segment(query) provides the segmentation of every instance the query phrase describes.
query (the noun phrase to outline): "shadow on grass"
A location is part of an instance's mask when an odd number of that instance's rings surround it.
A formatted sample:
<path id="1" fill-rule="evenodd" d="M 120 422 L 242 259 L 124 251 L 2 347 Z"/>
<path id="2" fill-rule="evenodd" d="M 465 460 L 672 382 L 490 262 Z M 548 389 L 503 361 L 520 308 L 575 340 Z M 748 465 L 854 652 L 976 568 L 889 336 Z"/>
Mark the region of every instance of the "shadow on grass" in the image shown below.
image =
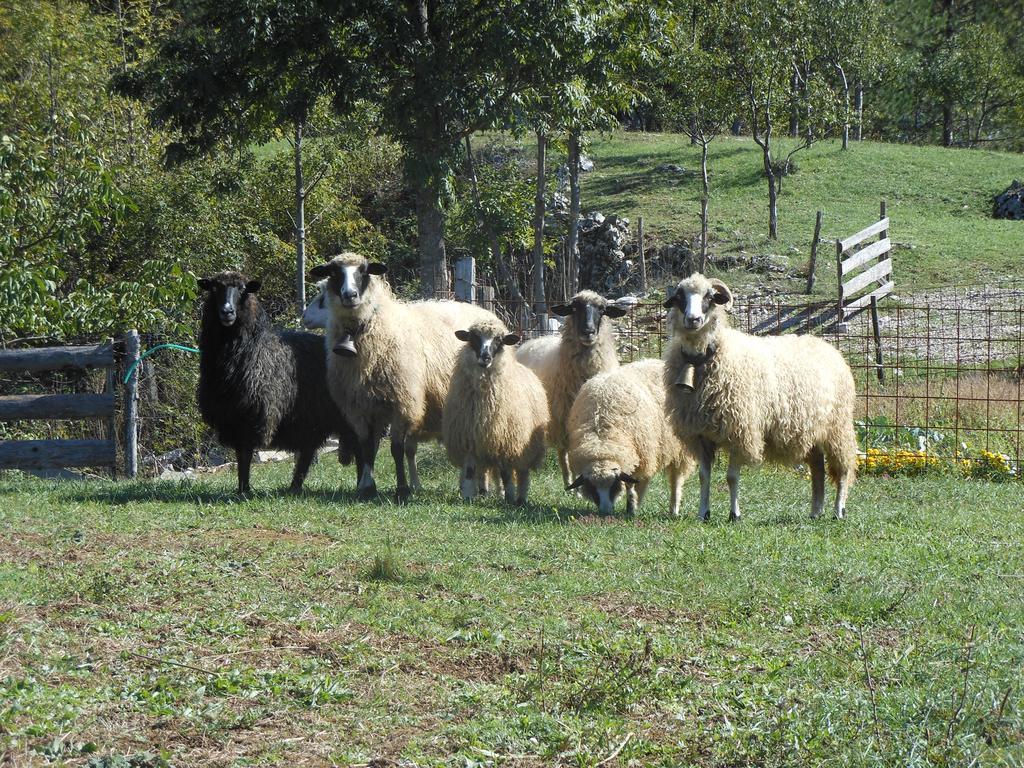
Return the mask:
<path id="1" fill-rule="evenodd" d="M 85 486 L 79 485 L 67 488 L 56 487 L 53 492 L 62 501 L 91 502 L 115 505 L 144 502 L 167 503 L 186 503 L 230 505 L 279 499 L 314 500 L 324 503 L 340 503 L 355 505 L 367 503 L 358 501 L 355 488 L 323 489 L 306 488 L 301 494 L 292 494 L 285 488 L 256 489 L 247 497 L 240 497 L 233 488 L 219 488 L 199 483 L 186 482 L 152 481 Z"/>

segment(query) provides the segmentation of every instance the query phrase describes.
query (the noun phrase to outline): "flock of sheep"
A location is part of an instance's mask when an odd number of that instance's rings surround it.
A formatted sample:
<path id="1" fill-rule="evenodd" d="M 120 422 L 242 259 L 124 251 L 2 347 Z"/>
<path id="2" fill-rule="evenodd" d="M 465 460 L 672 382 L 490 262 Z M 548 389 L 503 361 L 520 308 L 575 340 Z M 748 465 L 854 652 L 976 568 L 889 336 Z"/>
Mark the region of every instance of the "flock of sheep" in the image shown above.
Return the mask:
<path id="1" fill-rule="evenodd" d="M 681 483 L 699 465 L 701 519 L 710 519 L 710 472 L 718 448 L 729 452 L 730 519 L 739 519 L 738 484 L 740 467 L 765 460 L 809 466 L 812 482 L 812 517 L 823 510 L 825 466 L 837 487 L 834 515 L 844 517 L 847 495 L 855 473 L 857 447 L 853 428 L 854 382 L 848 364 L 832 346 L 812 336 L 754 337 L 730 327 L 727 314 L 733 299 L 725 283 L 696 274 L 680 282 L 666 305 L 671 336 L 664 358 L 619 366 L 611 321 L 626 311 L 592 291 L 580 291 L 569 304 L 550 307 L 565 319 L 560 334 L 523 342 L 492 313 L 475 305 L 449 301 L 404 302 L 396 298 L 384 277 L 387 268 L 349 251 L 310 271 L 323 288 L 305 316 L 306 325 L 323 325 L 327 335 L 274 329 L 258 298 L 259 283 L 230 271 L 198 281 L 206 293 L 201 320 L 199 402 L 203 418 L 238 455 L 238 491 L 247 494 L 253 451 L 270 446 L 297 453 L 291 491 L 300 491 L 310 464 L 329 436 L 338 436 L 341 463 L 356 462 L 360 499 L 375 497 L 374 466 L 379 443 L 388 431 L 397 480 L 396 497 L 402 502 L 421 486 L 416 464 L 416 447 L 424 440 L 441 439 L 452 463 L 460 469 L 460 492 L 467 500 L 495 485 L 510 503 L 527 503 L 531 472 L 541 465 L 547 445 L 554 447 L 567 489 L 577 491 L 609 514 L 625 491 L 627 514 L 635 513 L 653 476 L 664 471 L 670 488 L 670 514 L 678 515 Z"/>

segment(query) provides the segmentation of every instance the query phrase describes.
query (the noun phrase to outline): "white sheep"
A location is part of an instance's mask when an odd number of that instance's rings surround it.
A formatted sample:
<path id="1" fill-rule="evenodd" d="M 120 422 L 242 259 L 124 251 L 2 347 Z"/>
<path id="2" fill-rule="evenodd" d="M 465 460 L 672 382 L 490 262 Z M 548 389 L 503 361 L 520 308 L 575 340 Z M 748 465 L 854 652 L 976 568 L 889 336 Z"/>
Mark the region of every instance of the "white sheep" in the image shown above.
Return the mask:
<path id="1" fill-rule="evenodd" d="M 304 327 L 310 330 L 323 329 L 327 328 L 328 312 L 326 305 L 326 290 L 327 280 L 320 280 L 317 284 L 318 292 L 316 296 L 308 303 L 301 317 L 301 322 Z"/>
<path id="2" fill-rule="evenodd" d="M 379 441 L 388 425 L 391 429 L 391 451 L 396 467 L 396 496 L 402 502 L 421 487 L 415 462 L 417 442 L 441 437 L 442 406 L 448 391 L 455 359 L 461 347 L 453 332 L 479 320 L 496 319 L 491 312 L 469 304 L 441 301 L 402 302 L 396 299 L 384 278 L 386 266 L 370 262 L 359 254 L 346 252 L 311 270 L 311 277 L 327 279 L 326 299 L 328 314 L 326 340 L 328 385 L 341 410 L 352 425 L 360 441 L 363 463 L 360 469 L 358 488 L 360 499 L 375 496 L 374 463 Z M 409 461 L 409 483 L 405 471 L 405 461 Z"/>
<path id="3" fill-rule="evenodd" d="M 627 514 L 634 515 L 653 477 L 664 470 L 670 491 L 670 513 L 678 517 L 682 482 L 692 473 L 696 463 L 693 455 L 678 438 L 666 416 L 665 366 L 661 360 L 649 359 L 635 362 L 593 377 L 583 385 L 571 409 L 568 422 L 569 440 L 569 465 L 576 478 L 571 485 L 596 504 L 602 514 L 610 514 L 623 488 L 627 489 Z"/>
<path id="4" fill-rule="evenodd" d="M 548 397 L 551 418 L 549 427 L 548 440 L 555 448 L 564 483 L 567 487 L 571 480 L 568 458 L 568 440 L 567 423 L 570 409 L 582 385 L 593 376 L 619 366 L 611 324 L 603 321 L 604 317 L 620 318 L 627 312 L 593 291 L 581 291 L 574 296 L 569 304 L 550 306 L 551 313 L 567 318 L 559 336 L 544 337 L 528 341 L 521 346 L 517 353 L 518 360 L 535 371 L 543 384 Z"/>
<path id="5" fill-rule="evenodd" d="M 497 470 L 504 485 L 506 501 L 526 504 L 531 470 L 536 470 L 543 461 L 549 412 L 546 394 L 538 377 L 505 348 L 519 343 L 519 336 L 510 333 L 497 318 L 474 323 L 469 328 L 456 331 L 454 336 L 466 343 L 457 360 L 443 411 L 443 442 L 452 463 L 461 468 L 460 488 L 463 498 L 470 499 L 477 493 L 477 482 L 489 470 Z"/>
<path id="6" fill-rule="evenodd" d="M 669 410 L 676 433 L 697 454 L 700 464 L 700 518 L 710 519 L 710 474 L 716 450 L 720 447 L 729 452 L 730 520 L 739 519 L 738 488 L 740 467 L 765 460 L 788 465 L 806 462 L 812 476 L 812 518 L 821 514 L 824 505 L 825 463 L 836 486 L 835 517 L 844 517 L 848 491 L 855 477 L 857 446 L 853 423 L 855 392 L 853 374 L 841 354 L 828 343 L 811 336 L 756 337 L 730 327 L 725 313 L 733 298 L 725 283 L 696 273 L 680 283 L 666 304 L 672 336 L 665 354 L 665 380 Z"/>

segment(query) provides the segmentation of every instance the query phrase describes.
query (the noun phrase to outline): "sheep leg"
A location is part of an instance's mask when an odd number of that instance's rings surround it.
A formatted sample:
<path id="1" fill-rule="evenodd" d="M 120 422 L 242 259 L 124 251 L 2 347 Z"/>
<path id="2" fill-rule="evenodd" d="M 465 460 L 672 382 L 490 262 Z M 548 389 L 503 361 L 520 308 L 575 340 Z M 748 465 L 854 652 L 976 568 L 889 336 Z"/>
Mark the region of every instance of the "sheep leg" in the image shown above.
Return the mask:
<path id="1" fill-rule="evenodd" d="M 308 473 L 310 467 L 316 457 L 317 452 L 315 448 L 306 448 L 298 452 L 296 460 L 289 492 L 295 494 L 301 493 L 304 481 Z"/>
<path id="2" fill-rule="evenodd" d="M 467 457 L 464 462 L 460 478 L 460 492 L 463 499 L 467 501 L 471 500 L 476 494 L 477 481 L 476 480 L 476 473 L 477 469 L 473 457 Z"/>
<path id="3" fill-rule="evenodd" d="M 837 487 L 835 509 L 835 515 L 836 519 L 844 519 L 846 511 L 846 505 L 847 497 L 851 483 L 852 472 L 847 472 L 839 476 Z"/>
<path id="4" fill-rule="evenodd" d="M 561 448 L 557 448 L 556 452 L 558 463 L 562 473 L 563 479 L 563 487 L 566 488 L 573 482 L 568 457 L 568 452 Z M 578 491 L 573 491 L 577 496 L 579 495 Z"/>
<path id="5" fill-rule="evenodd" d="M 517 471 L 517 494 L 516 503 L 520 506 L 526 506 L 530 484 L 530 479 L 529 470 L 524 469 Z"/>
<path id="6" fill-rule="evenodd" d="M 735 453 L 730 453 L 729 462 L 727 472 L 727 479 L 730 495 L 730 513 L 729 518 L 730 522 L 734 522 L 739 521 L 741 516 L 740 512 L 738 499 L 739 491 L 739 480 L 741 463 Z"/>
<path id="7" fill-rule="evenodd" d="M 812 510 L 811 515 L 812 519 L 819 517 L 823 511 L 825 498 L 825 460 L 824 455 L 820 449 L 814 447 L 807 456 L 807 462 L 811 473 L 812 491 Z"/>
<path id="8" fill-rule="evenodd" d="M 237 467 L 238 493 L 241 496 L 247 496 L 251 493 L 250 482 L 250 470 L 254 452 L 254 448 L 250 446 L 240 446 L 236 448 Z"/>
<path id="9" fill-rule="evenodd" d="M 477 494 L 484 497 L 489 491 L 489 481 L 492 470 L 491 468 L 481 468 L 477 483 Z"/>
<path id="10" fill-rule="evenodd" d="M 629 517 L 634 517 L 638 507 L 639 500 L 637 491 L 635 486 L 628 486 L 627 491 L 626 516 Z"/>
<path id="11" fill-rule="evenodd" d="M 357 489 L 357 498 L 364 501 L 374 499 L 378 493 L 373 475 L 376 455 L 379 447 L 379 435 L 375 436 L 371 435 L 361 442 L 359 453 L 359 479 Z"/>
<path id="12" fill-rule="evenodd" d="M 410 485 L 413 491 L 421 491 L 423 487 L 419 475 L 416 460 L 416 454 L 418 447 L 418 442 L 411 439 L 407 439 L 405 445 L 405 455 L 408 468 Z"/>
<path id="13" fill-rule="evenodd" d="M 412 493 L 406 477 L 405 457 L 406 441 L 402 431 L 393 429 L 391 440 L 391 453 L 395 464 L 396 482 L 396 502 L 401 503 L 408 501 Z"/>
<path id="14" fill-rule="evenodd" d="M 500 475 L 502 483 L 504 487 L 504 498 L 507 503 L 514 503 L 516 499 L 516 490 L 513 481 L 512 472 L 503 467 L 500 470 Z"/>
<path id="15" fill-rule="evenodd" d="M 674 465 L 668 467 L 667 472 L 667 479 L 670 491 L 670 514 L 674 517 L 679 517 L 679 511 L 682 481 L 682 477 L 678 467 Z"/>
<path id="16" fill-rule="evenodd" d="M 701 438 L 699 448 L 699 468 L 700 486 L 699 519 L 705 522 L 710 521 L 710 494 L 711 472 L 717 446 L 710 441 Z"/>

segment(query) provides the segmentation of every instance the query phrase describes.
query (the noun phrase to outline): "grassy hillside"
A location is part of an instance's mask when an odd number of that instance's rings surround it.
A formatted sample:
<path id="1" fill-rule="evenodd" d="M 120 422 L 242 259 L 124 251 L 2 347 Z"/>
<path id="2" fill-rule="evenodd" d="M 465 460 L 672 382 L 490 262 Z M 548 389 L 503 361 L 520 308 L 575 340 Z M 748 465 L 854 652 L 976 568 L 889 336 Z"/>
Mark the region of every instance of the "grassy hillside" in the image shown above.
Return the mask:
<path id="1" fill-rule="evenodd" d="M 767 193 L 759 148 L 747 138 L 720 137 L 710 147 L 711 192 L 710 215 L 713 252 L 724 254 L 735 251 L 786 256 L 793 268 L 805 267 L 810 250 L 816 210 L 824 210 L 823 238 L 846 236 L 877 220 L 880 199 L 887 199 L 893 241 L 903 246 L 895 253 L 897 286 L 902 290 L 1024 276 L 1024 222 L 997 221 L 990 218 L 992 198 L 1014 179 L 1024 178 L 1024 155 L 868 142 L 854 143 L 844 152 L 837 141 L 825 141 L 797 154 L 798 171 L 784 180 L 779 205 L 779 242 L 767 239 Z M 597 163 L 594 171 L 583 176 L 583 208 L 645 219 L 645 230 L 662 242 L 691 239 L 699 232 L 700 152 L 685 137 L 672 134 L 619 133 L 595 138 L 588 152 Z M 826 244 L 819 256 L 819 284 L 824 296 L 834 294 L 834 248 Z M 666 163 L 684 167 L 684 174 L 655 170 Z M 790 148 L 788 140 L 779 140 L 780 150 Z"/>
<path id="2" fill-rule="evenodd" d="M 1013 765 L 1024 759 L 1020 672 L 1024 656 L 1020 487 L 939 476 L 913 479 L 865 478 L 854 488 L 848 521 L 808 520 L 809 482 L 794 471 L 751 472 L 744 478 L 745 522 L 726 524 L 724 471 L 715 478 L 713 523 L 695 521 L 697 482 L 686 483 L 683 519 L 667 519 L 665 483 L 657 481 L 638 521 L 598 518 L 564 494 L 550 465 L 534 485 L 534 507 L 519 511 L 489 498 L 467 506 L 454 498 L 456 473 L 434 447 L 422 462 L 427 492 L 408 507 L 352 502 L 350 472 L 327 460 L 314 468 L 304 497 L 283 496 L 288 464 L 257 468 L 251 501 L 234 500 L 230 473 L 191 483 L 56 483 L 0 479 L 0 751 L 12 765 L 133 766 L 352 765 L 576 766 Z"/>

